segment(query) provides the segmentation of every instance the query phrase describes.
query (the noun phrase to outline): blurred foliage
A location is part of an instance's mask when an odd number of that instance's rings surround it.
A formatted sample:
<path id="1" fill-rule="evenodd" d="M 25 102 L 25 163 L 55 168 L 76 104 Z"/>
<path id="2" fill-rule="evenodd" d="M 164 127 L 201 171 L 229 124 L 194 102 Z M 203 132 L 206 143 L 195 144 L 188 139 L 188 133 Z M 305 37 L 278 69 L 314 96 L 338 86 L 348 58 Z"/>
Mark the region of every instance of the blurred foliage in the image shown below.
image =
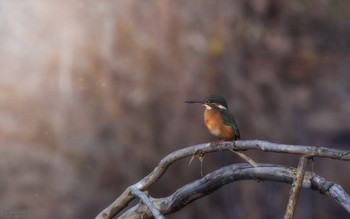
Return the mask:
<path id="1" fill-rule="evenodd" d="M 203 109 L 185 104 L 184 100 L 204 97 L 210 94 L 220 94 L 226 98 L 239 126 L 243 139 L 259 139 L 282 143 L 320 145 L 349 149 L 350 137 L 350 29 L 350 3 L 344 0 L 334 1 L 301 0 L 295 1 L 264 0 L 176 1 L 163 0 L 145 1 L 108 1 L 78 0 L 71 2 L 55 0 L 37 0 L 33 1 L 0 1 L 0 69 L 0 145 L 1 154 L 0 211 L 8 209 L 30 209 L 34 218 L 91 218 L 110 203 L 126 188 L 150 172 L 162 157 L 176 149 L 213 140 L 201 121 Z M 239 182 L 221 189 L 211 196 L 197 201 L 169 218 L 223 218 L 282 218 L 290 186 L 271 183 Z M 341 207 L 319 194 L 306 192 L 301 195 L 295 218 L 344 218 L 349 217 Z M 151 194 L 158 196 L 168 195 L 184 184 L 201 176 L 199 163 L 195 162 L 189 167 L 185 161 L 172 166 L 161 181 L 151 188 Z M 348 163 L 316 159 L 315 167 L 318 174 L 342 184 L 349 193 Z M 230 153 L 206 155 L 203 166 L 205 173 L 224 165 L 242 161 Z M 297 166 L 297 157 L 284 155 L 248 152 L 258 162 L 278 163 Z"/>

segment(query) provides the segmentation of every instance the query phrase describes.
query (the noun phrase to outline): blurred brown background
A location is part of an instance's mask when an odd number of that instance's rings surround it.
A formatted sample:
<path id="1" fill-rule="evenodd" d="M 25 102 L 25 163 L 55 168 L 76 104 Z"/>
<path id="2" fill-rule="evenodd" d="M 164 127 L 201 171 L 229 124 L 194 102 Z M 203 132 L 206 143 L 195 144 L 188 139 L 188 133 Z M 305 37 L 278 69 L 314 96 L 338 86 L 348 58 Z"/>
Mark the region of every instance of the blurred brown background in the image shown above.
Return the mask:
<path id="1" fill-rule="evenodd" d="M 261 139 L 279 143 L 327 146 L 350 150 L 350 1 L 284 0 L 201 0 L 110 1 L 80 0 L 71 1 L 51 0 L 29 0 L 19 1 L 1 0 L 0 8 L 0 218 L 4 218 L 4 211 L 28 210 L 27 218 L 92 218 L 113 201 L 127 187 L 151 172 L 161 158 L 173 151 L 188 146 L 215 140 L 204 127 L 202 119 L 203 107 L 185 104 L 184 100 L 202 98 L 210 94 L 220 94 L 226 98 L 240 128 L 242 139 Z M 282 218 L 288 198 L 290 185 L 268 182 L 245 181 L 231 184 L 173 214 L 168 218 Z M 314 191 L 302 191 L 295 218 L 349 218 L 348 214 L 332 200 Z M 151 195 L 157 197 L 169 195 L 181 186 L 200 177 L 200 163 L 196 160 L 189 168 L 187 159 L 173 165 L 160 181 L 150 188 Z M 350 163 L 324 159 L 315 159 L 315 172 L 342 185 L 350 193 Z M 202 172 L 207 173 L 222 166 L 243 161 L 231 153 L 206 154 Z M 255 161 L 296 166 L 299 157 L 273 153 L 247 152 Z M 13 213 L 9 218 L 17 218 Z"/>

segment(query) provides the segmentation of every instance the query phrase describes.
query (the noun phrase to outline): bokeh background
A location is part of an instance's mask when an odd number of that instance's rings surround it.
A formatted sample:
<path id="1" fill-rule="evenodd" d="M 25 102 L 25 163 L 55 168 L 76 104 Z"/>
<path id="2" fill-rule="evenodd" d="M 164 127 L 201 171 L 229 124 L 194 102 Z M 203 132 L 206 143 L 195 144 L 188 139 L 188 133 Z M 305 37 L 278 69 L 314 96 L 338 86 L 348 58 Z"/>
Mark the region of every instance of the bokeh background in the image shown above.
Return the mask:
<path id="1" fill-rule="evenodd" d="M 279 143 L 317 145 L 350 150 L 350 2 L 345 0 L 218 0 L 177 0 L 143 0 L 113 1 L 77 0 L 73 1 L 51 0 L 0 0 L 0 218 L 5 218 L 4 211 L 29 211 L 27 218 L 92 218 L 119 196 L 126 187 L 136 182 L 152 171 L 162 157 L 175 150 L 192 145 L 215 140 L 204 127 L 202 119 L 203 107 L 185 104 L 184 100 L 201 99 L 210 94 L 220 94 L 226 98 L 240 128 L 242 139 L 261 139 Z M 231 184 L 173 214 L 168 218 L 282 218 L 288 198 L 290 185 L 268 182 L 245 181 Z M 327 197 L 316 192 L 303 190 L 297 207 L 296 218 L 348 218 L 346 211 Z M 187 159 L 174 164 L 159 182 L 150 188 L 150 194 L 155 197 L 167 196 L 183 185 L 200 177 L 200 164 L 197 159 L 189 167 Z M 324 159 L 315 159 L 315 173 L 342 185 L 350 193 L 350 163 Z M 222 166 L 243 161 L 230 152 L 206 155 L 203 165 L 204 174 Z M 272 163 L 297 166 L 298 156 L 253 152 L 246 152 L 257 162 Z M 15 213 L 9 218 L 18 218 Z"/>

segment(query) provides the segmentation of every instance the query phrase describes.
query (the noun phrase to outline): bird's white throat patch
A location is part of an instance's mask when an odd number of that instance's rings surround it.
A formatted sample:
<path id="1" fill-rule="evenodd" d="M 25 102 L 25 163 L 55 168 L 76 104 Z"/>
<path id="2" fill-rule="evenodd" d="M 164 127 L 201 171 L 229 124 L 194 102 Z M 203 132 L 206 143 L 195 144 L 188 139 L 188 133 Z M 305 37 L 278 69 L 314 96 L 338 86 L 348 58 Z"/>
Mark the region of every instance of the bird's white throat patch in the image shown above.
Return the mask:
<path id="1" fill-rule="evenodd" d="M 212 109 L 212 107 L 208 106 L 210 105 L 204 104 L 205 108 L 209 110 L 210 109 Z"/>
<path id="2" fill-rule="evenodd" d="M 215 106 L 219 107 L 218 108 L 225 110 L 226 110 L 228 109 L 224 106 L 219 104 Z M 212 107 L 206 104 L 203 105 L 206 107 L 207 111 L 208 110 L 212 109 Z"/>

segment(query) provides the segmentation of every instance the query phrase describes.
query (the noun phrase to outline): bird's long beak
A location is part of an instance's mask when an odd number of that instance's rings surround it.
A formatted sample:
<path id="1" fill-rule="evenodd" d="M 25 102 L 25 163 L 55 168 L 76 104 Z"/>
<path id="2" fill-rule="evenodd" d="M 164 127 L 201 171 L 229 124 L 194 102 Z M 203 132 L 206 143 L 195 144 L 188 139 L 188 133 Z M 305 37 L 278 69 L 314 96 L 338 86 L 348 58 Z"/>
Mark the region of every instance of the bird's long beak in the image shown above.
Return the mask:
<path id="1" fill-rule="evenodd" d="M 204 102 L 205 101 L 195 100 L 188 100 L 190 101 L 185 101 L 186 103 L 197 104 L 202 104 L 203 106 Z"/>

